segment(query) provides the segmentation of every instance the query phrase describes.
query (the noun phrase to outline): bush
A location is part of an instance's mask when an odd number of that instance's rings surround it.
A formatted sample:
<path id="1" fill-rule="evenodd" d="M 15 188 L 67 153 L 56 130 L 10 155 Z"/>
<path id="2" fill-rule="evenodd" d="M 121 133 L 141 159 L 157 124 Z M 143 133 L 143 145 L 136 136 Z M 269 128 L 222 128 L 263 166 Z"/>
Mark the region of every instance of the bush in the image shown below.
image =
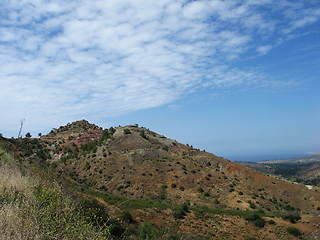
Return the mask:
<path id="1" fill-rule="evenodd" d="M 197 190 L 198 192 L 203 193 L 204 191 L 202 187 L 199 187 Z"/>
<path id="2" fill-rule="evenodd" d="M 268 222 L 269 224 L 276 225 L 276 222 L 272 220 L 269 220 Z"/>
<path id="3" fill-rule="evenodd" d="M 277 223 L 273 220 L 268 220 L 268 224 L 276 225 L 275 224 Z"/>
<path id="4" fill-rule="evenodd" d="M 139 239 L 142 240 L 151 240 L 155 239 L 157 235 L 157 231 L 153 224 L 149 222 L 145 222 L 147 223 L 142 224 L 139 229 Z"/>
<path id="5" fill-rule="evenodd" d="M 125 229 L 121 226 L 119 222 L 113 219 L 112 218 L 109 222 L 110 225 L 108 227 L 109 233 L 113 236 L 117 237 L 121 237 L 125 231 Z"/>
<path id="6" fill-rule="evenodd" d="M 262 228 L 264 227 L 266 222 L 263 218 L 258 218 L 260 219 L 256 219 L 254 222 L 255 226 Z"/>
<path id="7" fill-rule="evenodd" d="M 85 165 L 83 168 L 84 171 L 86 171 L 90 169 L 91 167 L 89 162 L 87 161 L 86 160 Z"/>
<path id="8" fill-rule="evenodd" d="M 255 209 L 256 209 L 256 205 L 254 203 L 250 202 L 249 205 L 250 203 L 250 208 Z"/>
<path id="9" fill-rule="evenodd" d="M 133 218 L 130 212 L 126 211 L 124 211 L 123 213 L 122 211 L 121 219 L 125 222 L 131 223 L 134 222 Z"/>
<path id="10" fill-rule="evenodd" d="M 95 202 L 88 200 L 77 206 L 70 200 L 65 198 L 60 191 L 50 187 L 38 186 L 33 192 L 36 202 L 34 208 L 34 216 L 29 217 L 38 219 L 35 224 L 39 225 L 40 232 L 43 232 L 43 239 L 79 239 L 83 238 L 90 239 L 103 239 L 102 235 L 107 236 L 110 231 L 103 223 L 107 220 L 100 210 L 101 208 Z"/>
<path id="11" fill-rule="evenodd" d="M 179 219 L 183 219 L 186 214 L 189 210 L 189 205 L 186 203 L 183 204 L 178 206 L 173 212 L 173 214 L 174 218 Z"/>
<path id="12" fill-rule="evenodd" d="M 168 240 L 178 240 L 182 239 L 182 236 L 179 234 L 172 234 L 174 235 L 170 235 L 167 239 Z"/>
<path id="13" fill-rule="evenodd" d="M 211 196 L 210 195 L 210 193 L 208 192 L 204 192 L 204 196 L 207 197 Z"/>
<path id="14" fill-rule="evenodd" d="M 255 226 L 262 228 L 265 226 L 266 221 L 259 215 L 255 213 L 255 214 L 252 215 L 245 218 L 246 220 L 254 222 Z"/>
<path id="15" fill-rule="evenodd" d="M 186 214 L 182 209 L 177 208 L 177 210 L 176 208 L 173 212 L 173 217 L 177 219 L 183 219 Z"/>
<path id="16" fill-rule="evenodd" d="M 102 226 L 107 223 L 108 223 L 109 219 L 109 216 L 107 212 L 105 207 L 95 199 L 89 198 L 91 199 L 82 199 L 79 204 L 79 208 L 83 215 L 91 222 L 100 226 Z"/>
<path id="17" fill-rule="evenodd" d="M 283 216 L 283 219 L 288 220 L 292 223 L 295 223 L 302 218 L 301 217 L 299 214 L 300 213 L 294 212 L 292 213 L 288 213 L 287 215 Z"/>
<path id="18" fill-rule="evenodd" d="M 259 215 L 255 213 L 255 214 L 252 215 L 245 218 L 246 220 L 250 221 L 254 221 L 261 218 L 260 215 Z"/>
<path id="19" fill-rule="evenodd" d="M 131 134 L 131 131 L 127 128 L 126 127 L 123 131 L 124 134 Z"/>
<path id="20" fill-rule="evenodd" d="M 299 236 L 303 234 L 302 233 L 298 228 L 294 227 L 290 226 L 292 227 L 288 227 L 287 230 L 287 232 L 295 236 Z"/>
<path id="21" fill-rule="evenodd" d="M 144 130 L 143 129 L 140 133 L 140 136 L 145 139 L 148 139 L 148 136 L 146 135 Z"/>

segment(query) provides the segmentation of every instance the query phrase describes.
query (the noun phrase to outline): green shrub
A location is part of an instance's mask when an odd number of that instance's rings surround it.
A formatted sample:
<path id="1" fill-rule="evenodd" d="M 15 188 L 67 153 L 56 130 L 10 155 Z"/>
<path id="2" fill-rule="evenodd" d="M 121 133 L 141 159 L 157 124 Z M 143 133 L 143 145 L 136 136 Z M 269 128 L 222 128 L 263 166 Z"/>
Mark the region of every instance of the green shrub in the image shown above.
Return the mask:
<path id="1" fill-rule="evenodd" d="M 86 160 L 85 165 L 83 168 L 84 171 L 86 171 L 90 169 L 91 167 L 89 162 L 87 161 Z"/>
<path id="2" fill-rule="evenodd" d="M 266 223 L 274 225 L 277 223 L 273 220 L 268 220 L 268 222 Z"/>
<path id="3" fill-rule="evenodd" d="M 210 195 L 210 193 L 208 192 L 204 192 L 204 196 L 207 197 L 211 196 Z"/>
<path id="4" fill-rule="evenodd" d="M 174 218 L 179 219 L 183 219 L 186 214 L 189 210 L 189 206 L 188 203 L 183 203 L 185 204 L 180 205 L 176 208 L 174 209 L 173 214 Z"/>
<path id="5" fill-rule="evenodd" d="M 44 234 L 44 239 L 99 239 L 103 239 L 103 235 L 107 237 L 110 231 L 110 223 L 107 227 L 106 223 L 110 219 L 105 213 L 104 207 L 99 205 L 96 200 L 84 200 L 77 206 L 70 200 L 66 198 L 58 191 L 53 188 L 41 186 L 35 188 L 33 193 L 36 201 L 34 213 L 37 221 L 39 228 Z"/>
<path id="6" fill-rule="evenodd" d="M 140 132 L 140 136 L 145 139 L 148 139 L 148 137 L 145 133 L 145 130 L 143 130 Z"/>
<path id="7" fill-rule="evenodd" d="M 158 234 L 157 231 L 157 230 L 152 223 L 148 222 L 147 222 L 140 225 L 139 230 L 139 240 L 154 240 Z"/>
<path id="8" fill-rule="evenodd" d="M 294 211 L 297 209 L 294 207 L 289 205 L 285 205 L 284 208 L 286 211 Z"/>
<path id="9" fill-rule="evenodd" d="M 256 209 L 256 205 L 254 203 L 250 202 L 249 205 L 250 203 L 250 208 L 255 209 Z"/>
<path id="10" fill-rule="evenodd" d="M 124 134 L 131 134 L 131 131 L 127 128 L 126 127 L 123 131 Z"/>
<path id="11" fill-rule="evenodd" d="M 119 222 L 114 219 L 110 219 L 112 220 L 109 220 L 109 223 L 108 230 L 111 235 L 119 238 L 120 237 L 122 236 L 125 231 L 125 229 L 121 226 Z"/>
<path id="12" fill-rule="evenodd" d="M 204 191 L 202 187 L 199 187 L 197 190 L 198 192 L 203 193 Z"/>
<path id="13" fill-rule="evenodd" d="M 255 213 L 256 214 L 251 215 L 247 217 L 244 218 L 249 221 L 253 221 L 258 219 L 261 218 L 260 215 L 259 215 Z"/>
<path id="14" fill-rule="evenodd" d="M 186 214 L 182 209 L 177 208 L 177 210 L 176 208 L 173 212 L 173 217 L 177 219 L 183 219 Z"/>
<path id="15" fill-rule="evenodd" d="M 282 217 L 283 219 L 288 220 L 292 223 L 296 223 L 297 221 L 301 219 L 301 218 L 300 214 L 296 212 L 291 212 L 293 213 L 289 213 L 287 214 Z"/>
<path id="16" fill-rule="evenodd" d="M 256 219 L 254 222 L 255 226 L 262 228 L 264 227 L 266 222 L 263 218 L 258 218 L 260 219 Z"/>
<path id="17" fill-rule="evenodd" d="M 251 221 L 258 227 L 263 228 L 265 225 L 266 221 L 259 215 L 255 213 L 255 214 L 252 215 L 245 218 L 246 220 Z"/>
<path id="18" fill-rule="evenodd" d="M 172 234 L 174 235 L 170 235 L 167 239 L 168 240 L 181 240 L 182 238 L 183 237 L 179 234 Z"/>
<path id="19" fill-rule="evenodd" d="M 84 198 L 86 199 L 82 199 L 79 204 L 79 211 L 85 216 L 87 220 L 97 225 L 102 226 L 108 223 L 110 218 L 109 214 L 107 212 L 105 207 L 95 199 L 90 198 L 90 199 Z"/>
<path id="20" fill-rule="evenodd" d="M 124 222 L 126 222 L 130 223 L 134 222 L 133 218 L 130 212 L 126 211 L 124 211 L 123 213 L 122 211 L 121 218 Z"/>
<path id="21" fill-rule="evenodd" d="M 290 226 L 292 227 L 288 227 L 287 230 L 287 232 L 295 236 L 299 236 L 303 234 L 302 233 L 298 228 L 294 227 Z"/>

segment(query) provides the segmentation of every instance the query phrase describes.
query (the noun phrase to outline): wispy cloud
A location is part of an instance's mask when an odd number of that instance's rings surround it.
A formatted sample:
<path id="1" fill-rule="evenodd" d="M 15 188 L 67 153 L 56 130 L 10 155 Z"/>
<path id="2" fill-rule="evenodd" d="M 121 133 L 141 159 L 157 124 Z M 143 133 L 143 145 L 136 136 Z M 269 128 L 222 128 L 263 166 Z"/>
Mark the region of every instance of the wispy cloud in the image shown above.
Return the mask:
<path id="1" fill-rule="evenodd" d="M 231 63 L 250 51 L 256 51 L 256 55 L 265 54 L 286 37 L 301 34 L 304 28 L 319 21 L 320 15 L 319 3 L 296 3 L 296 1 L 251 0 L 243 1 L 204 1 L 168 0 L 156 1 L 128 0 L 124 1 L 112 0 L 81 1 L 43 0 L 3 0 L 0 12 L 0 90 L 0 109 L 2 113 L 1 125 L 14 129 L 12 120 L 24 117 L 28 119 L 39 119 L 39 122 L 55 124 L 62 119 L 72 120 L 83 117 L 98 118 L 105 116 L 113 116 L 140 109 L 154 107 L 169 103 L 201 88 L 224 88 L 232 86 L 260 85 L 266 86 L 266 77 L 263 73 L 247 72 L 231 67 Z"/>

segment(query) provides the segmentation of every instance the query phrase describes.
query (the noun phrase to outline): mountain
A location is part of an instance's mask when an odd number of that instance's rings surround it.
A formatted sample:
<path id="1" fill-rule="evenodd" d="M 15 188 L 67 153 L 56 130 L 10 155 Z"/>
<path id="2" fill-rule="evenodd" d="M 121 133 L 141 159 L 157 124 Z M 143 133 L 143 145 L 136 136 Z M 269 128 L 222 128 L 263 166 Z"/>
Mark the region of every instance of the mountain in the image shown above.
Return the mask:
<path id="1" fill-rule="evenodd" d="M 217 156 L 181 143 L 137 125 L 122 126 L 105 129 L 83 120 L 54 129 L 39 139 L 2 139 L 0 143 L 19 161 L 28 166 L 36 164 L 54 173 L 54 178 L 59 180 L 70 195 L 96 199 L 106 207 L 111 215 L 115 217 L 120 216 L 123 211 L 128 211 L 137 225 L 150 222 L 164 231 L 158 239 L 165 239 L 171 233 L 180 237 L 176 239 L 297 239 L 285 229 L 292 225 L 302 230 L 306 239 L 314 239 L 319 231 L 320 194 L 316 191 L 311 191 L 303 185 L 275 178 Z"/>

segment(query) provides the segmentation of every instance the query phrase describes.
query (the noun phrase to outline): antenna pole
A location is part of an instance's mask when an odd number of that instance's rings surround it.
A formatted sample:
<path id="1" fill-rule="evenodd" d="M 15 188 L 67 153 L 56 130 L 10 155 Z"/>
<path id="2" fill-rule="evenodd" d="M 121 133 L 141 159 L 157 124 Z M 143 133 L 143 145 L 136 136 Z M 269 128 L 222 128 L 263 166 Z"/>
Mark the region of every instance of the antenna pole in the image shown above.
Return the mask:
<path id="1" fill-rule="evenodd" d="M 21 134 L 24 122 L 25 122 L 25 119 L 24 118 L 20 120 L 20 128 L 18 136 L 18 138 L 22 138 Z"/>

